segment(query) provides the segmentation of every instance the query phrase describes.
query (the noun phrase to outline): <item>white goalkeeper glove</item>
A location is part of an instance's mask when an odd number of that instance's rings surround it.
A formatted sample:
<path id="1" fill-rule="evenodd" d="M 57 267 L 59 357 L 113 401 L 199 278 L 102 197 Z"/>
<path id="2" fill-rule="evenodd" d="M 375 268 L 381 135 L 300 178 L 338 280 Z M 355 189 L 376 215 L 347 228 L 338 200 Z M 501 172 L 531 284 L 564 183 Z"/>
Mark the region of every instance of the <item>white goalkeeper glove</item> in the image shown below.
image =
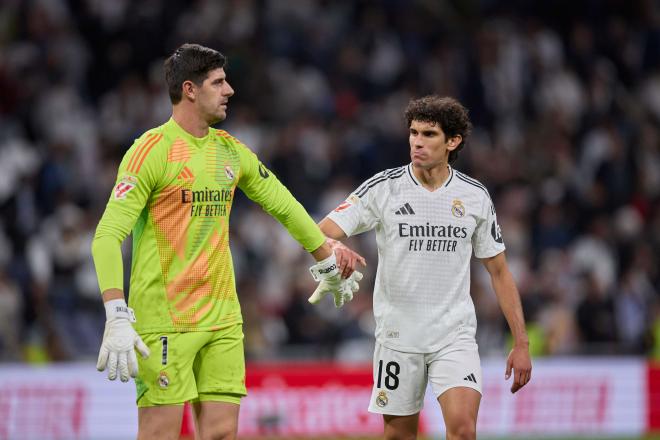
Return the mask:
<path id="1" fill-rule="evenodd" d="M 353 298 L 353 294 L 358 291 L 359 287 L 358 283 L 362 278 L 362 274 L 356 270 L 346 279 L 342 279 L 336 260 L 334 252 L 330 257 L 318 262 L 309 269 L 315 281 L 320 283 L 308 300 L 311 304 L 317 304 L 326 294 L 333 294 L 335 305 L 338 309 Z"/>
<path id="2" fill-rule="evenodd" d="M 127 382 L 129 377 L 136 377 L 138 373 L 138 365 L 134 348 L 136 348 L 145 359 L 149 356 L 149 350 L 138 334 L 137 334 L 130 323 L 137 322 L 133 311 L 122 298 L 108 301 L 104 303 L 106 311 L 106 323 L 96 369 L 103 371 L 108 367 L 108 380 L 116 380 L 118 369 L 121 382 Z"/>

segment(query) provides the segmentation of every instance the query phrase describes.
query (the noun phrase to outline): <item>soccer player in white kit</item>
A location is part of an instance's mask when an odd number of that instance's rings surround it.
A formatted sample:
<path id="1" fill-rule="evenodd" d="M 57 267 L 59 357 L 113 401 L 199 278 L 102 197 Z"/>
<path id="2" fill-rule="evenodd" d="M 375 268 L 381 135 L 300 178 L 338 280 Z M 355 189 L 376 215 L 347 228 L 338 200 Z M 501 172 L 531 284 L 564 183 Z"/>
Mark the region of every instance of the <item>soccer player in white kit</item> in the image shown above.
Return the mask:
<path id="1" fill-rule="evenodd" d="M 492 200 L 483 184 L 450 167 L 472 130 L 467 111 L 456 99 L 432 95 L 411 101 L 404 113 L 408 124 L 411 164 L 386 170 L 366 181 L 320 223 L 321 230 L 329 237 L 337 240 L 375 229 L 379 258 L 374 290 L 373 307 L 377 326 L 373 366 L 374 386 L 368 411 L 383 414 L 385 439 L 416 439 L 419 415 L 428 381 L 440 404 L 449 439 L 476 439 L 476 423 L 482 388 L 481 366 L 475 336 L 477 322 L 470 292 L 470 263 L 472 252 L 483 263 L 490 275 L 493 287 L 514 339 L 514 344 L 506 363 L 505 379 L 514 376 L 511 392 L 516 392 L 531 379 L 531 363 L 525 325 L 519 294 L 505 259 L 505 248 Z"/>

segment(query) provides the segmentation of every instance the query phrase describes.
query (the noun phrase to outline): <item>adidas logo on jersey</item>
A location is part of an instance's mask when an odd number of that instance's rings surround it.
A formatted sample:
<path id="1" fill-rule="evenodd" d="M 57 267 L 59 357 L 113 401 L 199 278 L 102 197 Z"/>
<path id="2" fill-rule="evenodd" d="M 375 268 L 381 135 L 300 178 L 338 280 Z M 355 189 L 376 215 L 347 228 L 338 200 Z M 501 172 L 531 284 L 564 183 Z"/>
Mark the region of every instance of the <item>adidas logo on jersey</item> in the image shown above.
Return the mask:
<path id="1" fill-rule="evenodd" d="M 467 376 L 462 380 L 467 381 L 474 382 L 476 384 L 477 382 L 475 377 L 473 373 L 471 373 L 471 374 Z"/>
<path id="2" fill-rule="evenodd" d="M 406 203 L 396 211 L 395 212 L 396 215 L 414 215 L 415 213 L 411 206 L 410 207 L 409 203 Z"/>
<path id="3" fill-rule="evenodd" d="M 178 180 L 182 180 L 186 182 L 190 182 L 194 181 L 195 177 L 191 170 L 188 167 L 184 166 L 180 173 L 177 177 Z"/>

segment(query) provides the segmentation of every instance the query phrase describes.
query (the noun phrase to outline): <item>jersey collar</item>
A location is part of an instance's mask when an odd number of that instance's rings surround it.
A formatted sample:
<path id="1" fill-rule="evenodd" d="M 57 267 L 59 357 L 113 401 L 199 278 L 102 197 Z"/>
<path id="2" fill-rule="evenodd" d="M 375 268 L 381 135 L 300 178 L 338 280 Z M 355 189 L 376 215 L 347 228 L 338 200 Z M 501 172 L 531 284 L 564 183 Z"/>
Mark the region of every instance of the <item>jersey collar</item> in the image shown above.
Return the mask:
<path id="1" fill-rule="evenodd" d="M 206 143 L 214 130 L 213 128 L 209 127 L 209 131 L 207 135 L 201 138 L 194 137 L 194 136 L 185 130 L 171 117 L 166 124 L 173 128 L 177 135 L 192 146 L 203 147 Z"/>
<path id="2" fill-rule="evenodd" d="M 421 189 L 428 191 L 421 184 L 415 176 L 413 170 L 412 163 L 409 163 L 406 168 L 407 169 L 407 173 L 411 181 L 417 186 Z M 449 175 L 447 179 L 443 185 L 438 189 L 442 188 L 446 188 L 450 184 L 453 179 L 454 175 L 454 171 L 452 167 L 448 164 Z"/>

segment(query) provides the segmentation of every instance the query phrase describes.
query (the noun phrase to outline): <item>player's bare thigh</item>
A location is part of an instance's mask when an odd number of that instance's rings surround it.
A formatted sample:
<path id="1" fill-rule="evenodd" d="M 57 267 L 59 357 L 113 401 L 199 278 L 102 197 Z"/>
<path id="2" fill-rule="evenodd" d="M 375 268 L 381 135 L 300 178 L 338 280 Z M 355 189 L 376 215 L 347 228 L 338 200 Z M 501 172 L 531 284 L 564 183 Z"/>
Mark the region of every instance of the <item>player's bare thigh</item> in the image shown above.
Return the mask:
<path id="1" fill-rule="evenodd" d="M 455 387 L 447 390 L 438 397 L 447 431 L 447 440 L 469 440 L 476 439 L 476 426 L 479 407 L 481 398 L 481 394 L 473 388 L 465 387 Z"/>
<path id="2" fill-rule="evenodd" d="M 138 440 L 178 440 L 180 435 L 182 418 L 183 417 L 184 405 L 165 405 L 145 407 L 138 408 Z"/>
<path id="3" fill-rule="evenodd" d="M 234 403 L 214 401 L 193 402 L 193 410 L 195 423 L 196 437 L 197 440 L 233 440 L 237 438 L 238 420 L 240 405 Z"/>
<path id="4" fill-rule="evenodd" d="M 413 440 L 417 438 L 418 425 L 419 421 L 419 413 L 411 415 L 401 416 L 383 415 L 384 423 L 384 438 L 387 440 Z"/>

